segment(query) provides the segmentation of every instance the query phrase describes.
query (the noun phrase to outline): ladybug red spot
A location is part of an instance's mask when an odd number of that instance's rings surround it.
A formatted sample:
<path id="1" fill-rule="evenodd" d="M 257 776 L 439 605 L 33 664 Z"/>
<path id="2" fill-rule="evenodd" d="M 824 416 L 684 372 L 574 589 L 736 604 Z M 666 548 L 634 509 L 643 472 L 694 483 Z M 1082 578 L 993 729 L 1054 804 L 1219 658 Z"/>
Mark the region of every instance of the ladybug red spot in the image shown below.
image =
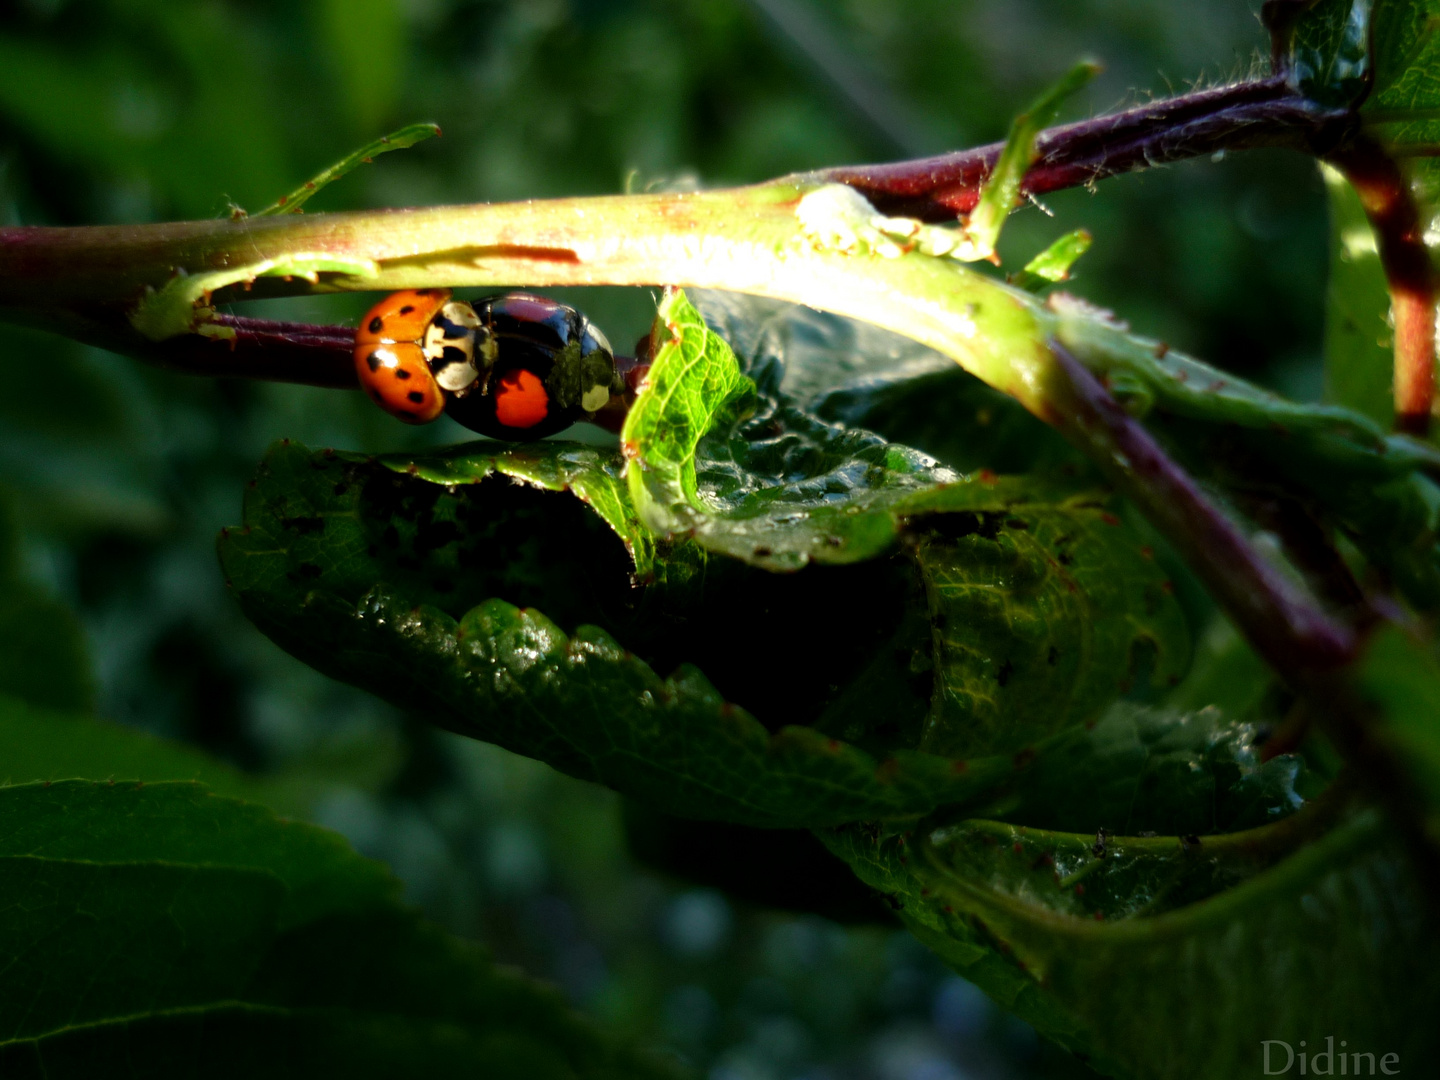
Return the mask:
<path id="1" fill-rule="evenodd" d="M 496 418 L 502 426 L 521 429 L 533 427 L 545 419 L 549 411 L 549 399 L 543 383 L 532 371 L 518 367 L 502 376 L 495 397 Z"/>

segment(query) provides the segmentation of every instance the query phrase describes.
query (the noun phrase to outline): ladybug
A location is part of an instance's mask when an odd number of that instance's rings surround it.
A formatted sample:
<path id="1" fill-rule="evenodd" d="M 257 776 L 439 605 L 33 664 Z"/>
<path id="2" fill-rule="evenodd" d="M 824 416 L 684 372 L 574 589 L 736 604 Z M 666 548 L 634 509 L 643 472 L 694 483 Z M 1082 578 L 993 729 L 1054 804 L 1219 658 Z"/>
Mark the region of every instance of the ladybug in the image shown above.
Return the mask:
<path id="1" fill-rule="evenodd" d="M 481 366 L 494 356 L 493 340 L 479 335 L 480 324 L 470 304 L 451 301 L 449 289 L 424 289 L 393 293 L 367 312 L 355 337 L 354 363 L 361 386 L 382 409 L 406 423 L 421 424 L 436 420 L 446 408 L 445 391 L 466 395 L 479 379 Z"/>
<path id="2" fill-rule="evenodd" d="M 368 311 L 356 336 L 355 367 L 362 387 L 384 410 L 409 423 L 428 423 L 444 412 L 466 427 L 493 438 L 511 440 L 536 439 L 561 430 L 580 419 L 591 419 L 626 387 L 606 337 L 575 309 L 539 296 L 519 292 L 487 298 L 472 305 L 451 299 L 449 290 L 431 289 L 394 293 Z"/>

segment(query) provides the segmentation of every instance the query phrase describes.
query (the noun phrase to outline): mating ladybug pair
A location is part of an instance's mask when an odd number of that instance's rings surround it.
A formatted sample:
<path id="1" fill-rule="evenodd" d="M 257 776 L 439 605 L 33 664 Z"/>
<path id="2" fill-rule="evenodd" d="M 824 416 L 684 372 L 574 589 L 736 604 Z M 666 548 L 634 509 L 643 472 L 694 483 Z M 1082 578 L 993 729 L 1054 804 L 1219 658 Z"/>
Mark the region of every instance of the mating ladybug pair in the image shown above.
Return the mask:
<path id="1" fill-rule="evenodd" d="M 575 309 L 531 294 L 513 293 L 469 303 L 452 300 L 448 289 L 424 289 L 393 293 L 369 310 L 356 333 L 354 359 L 361 388 L 386 411 L 406 423 L 429 423 L 445 413 L 463 425 L 488 437 L 509 440 L 537 439 L 595 415 L 626 389 L 607 338 Z"/>

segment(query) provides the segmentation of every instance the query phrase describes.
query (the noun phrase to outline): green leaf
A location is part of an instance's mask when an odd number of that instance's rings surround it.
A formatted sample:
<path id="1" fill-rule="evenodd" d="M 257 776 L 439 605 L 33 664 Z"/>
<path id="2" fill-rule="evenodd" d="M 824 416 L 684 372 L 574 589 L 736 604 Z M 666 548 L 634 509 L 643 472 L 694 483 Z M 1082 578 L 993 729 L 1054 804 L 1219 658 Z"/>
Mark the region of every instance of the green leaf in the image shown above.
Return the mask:
<path id="1" fill-rule="evenodd" d="M 1227 620 L 1217 615 L 1197 640 L 1191 669 L 1183 683 L 1165 698 L 1165 707 L 1178 713 L 1194 713 L 1211 706 L 1235 722 L 1270 722 L 1276 718 L 1264 712 L 1265 701 L 1280 684 L 1273 673 Z"/>
<path id="2" fill-rule="evenodd" d="M 1369 41 L 1372 0 L 1319 0 L 1310 10 L 1297 19 L 1291 46 L 1291 79 L 1306 96 L 1320 105 L 1340 107 L 1357 103 L 1368 90 L 1372 65 L 1368 47 Z"/>
<path id="3" fill-rule="evenodd" d="M 459 622 L 378 588 L 353 607 L 312 592 L 300 609 L 284 608 L 243 582 L 237 582 L 247 614 L 278 644 L 323 672 L 373 691 L 450 729 L 535 757 L 570 775 L 607 784 L 679 816 L 713 818 L 772 827 L 798 827 L 820 822 L 915 816 L 941 803 L 965 798 L 1008 775 L 1016 768 L 1009 756 L 971 762 L 958 769 L 933 755 L 898 750 L 883 761 L 810 728 L 790 726 L 771 733 L 745 711 L 726 703 L 697 669 L 686 666 L 664 680 L 597 627 L 583 625 L 570 638 L 537 611 L 492 600 L 472 610 Z"/>
<path id="4" fill-rule="evenodd" d="M 891 507 L 908 493 L 959 478 L 921 454 L 862 431 L 837 429 L 769 397 L 762 402 L 754 382 L 743 374 L 729 343 L 710 329 L 683 292 L 667 292 L 657 317 L 651 370 L 622 430 L 630 497 L 646 527 L 662 536 L 682 533 L 704 547 L 773 570 L 797 570 L 808 562 L 845 563 L 870 558 L 894 544 L 898 530 Z"/>
<path id="5" fill-rule="evenodd" d="M 34 707 L 16 699 L 0 697 L 0 786 L 83 778 L 96 780 L 154 782 L 176 780 L 200 781 L 220 795 L 256 800 L 285 811 L 301 808 L 277 783 L 254 779 L 195 749 L 117 724 L 77 713 Z"/>
<path id="6" fill-rule="evenodd" d="M 977 250 L 977 257 L 984 258 L 994 251 L 1004 221 L 1015 206 L 1023 177 L 1036 158 L 1035 141 L 1040 132 L 1052 123 L 1065 100 L 1091 81 L 1102 70 L 1096 63 L 1084 62 L 1075 66 L 1054 86 L 1041 95 L 1028 109 L 1013 120 L 1006 141 L 994 168 L 984 183 L 977 205 L 966 222 L 966 230 Z"/>
<path id="7" fill-rule="evenodd" d="M 963 478 L 907 446 L 887 442 L 868 431 L 825 424 L 774 395 L 781 371 L 759 372 L 767 379 L 766 395 L 746 376 L 729 344 L 710 327 L 683 292 L 668 291 L 657 316 L 652 368 L 622 430 L 629 494 L 644 525 L 662 536 L 684 535 L 702 547 L 772 570 L 792 571 L 811 563 L 845 564 L 872 558 L 895 545 L 904 514 L 924 511 L 925 494 L 945 487 L 971 490 L 969 508 L 999 507 L 985 480 Z"/>
<path id="8" fill-rule="evenodd" d="M 122 1058 L 136 1074 L 178 1076 L 312 1075 L 319 1070 L 363 1077 L 415 1072 L 444 1076 L 665 1076 L 669 1070 L 608 1042 L 562 1004 L 557 994 L 494 967 L 478 949 L 445 936 L 397 904 L 398 884 L 380 865 L 356 856 L 336 834 L 280 820 L 261 808 L 213 796 L 196 784 L 103 784 L 70 782 L 0 788 L 0 952 L 10 958 L 0 995 L 0 1068 L 6 1075 L 87 1076 Z"/>
<path id="9" fill-rule="evenodd" d="M 1435 542 L 1440 533 L 1440 487 L 1425 474 L 1397 472 L 1394 459 L 1410 453 L 1408 441 L 1398 436 L 1382 444 L 1376 453 L 1366 454 L 1346 437 L 1315 430 L 1225 428 L 1166 417 L 1164 431 L 1180 445 L 1182 461 L 1195 473 L 1225 488 L 1254 492 L 1261 477 L 1305 498 L 1319 520 L 1342 531 L 1370 561 L 1387 575 L 1404 598 L 1417 609 L 1428 613 L 1440 607 L 1440 551 Z"/>
<path id="10" fill-rule="evenodd" d="M 1109 1074 L 1124 1077 L 1180 1076 L 1204 1080 L 1263 1074 L 1262 1041 L 1282 1040 L 1315 1054 L 1331 1035 L 1349 1051 L 1398 1054 L 1401 1065 L 1433 1059 L 1437 1032 L 1427 1019 L 1440 1004 L 1440 950 L 1426 900 L 1384 823 L 1374 812 L 1356 814 L 1321 836 L 1335 807 L 1318 807 L 1266 828 L 1195 841 L 1166 837 L 1104 837 L 1051 832 L 981 820 L 937 824 L 889 838 L 855 825 L 821 835 L 869 884 L 890 894 L 908 926 L 960 973 L 1038 1029 Z"/>
<path id="11" fill-rule="evenodd" d="M 1433 109 L 1440 90 L 1434 79 L 1434 65 L 1440 58 L 1440 41 L 1437 37 L 1437 18 L 1440 14 L 1440 5 L 1433 0 L 1379 0 L 1373 4 L 1370 22 L 1374 87 L 1363 107 L 1370 122 L 1384 122 L 1390 118 L 1387 114 L 1401 111 L 1420 114 Z M 1421 114 L 1412 119 L 1428 119 Z"/>
<path id="12" fill-rule="evenodd" d="M 744 374 L 733 352 L 678 292 L 669 294 L 656 327 L 664 341 L 623 433 L 633 510 L 616 482 L 617 460 L 604 452 L 551 443 L 499 450 L 480 443 L 431 459 L 368 459 L 283 446 L 272 452 L 247 498 L 245 528 L 222 539 L 221 559 L 248 615 L 283 647 L 327 672 L 430 715 L 441 724 L 528 754 L 676 813 L 776 826 L 911 815 L 972 796 L 1015 768 L 1010 756 L 1095 717 L 1116 695 L 1177 680 L 1188 660 L 1188 630 L 1163 573 L 1112 510 L 1104 492 L 982 474 L 966 481 L 919 454 L 863 431 L 826 424 L 773 397 L 782 358 L 760 373 L 766 393 Z M 575 500 L 487 481 L 500 475 L 579 495 L 604 521 Z M 780 688 L 766 656 L 788 657 Z M 617 536 L 635 557 L 633 589 Z M 798 567 L 819 564 L 793 578 L 760 572 Z M 650 539 L 643 521 L 670 533 Z M 674 715 L 657 730 L 655 709 Z"/>
<path id="13" fill-rule="evenodd" d="M 686 666 L 664 681 L 644 661 L 621 648 L 604 630 L 581 625 L 571 639 L 533 607 L 542 601 L 573 625 L 601 613 L 593 592 L 608 581 L 628 588 L 624 551 L 609 527 L 569 495 L 547 495 L 503 482 L 507 474 L 564 476 L 572 493 L 614 491 L 618 460 L 589 448 L 544 443 L 417 464 L 405 459 L 367 459 L 282 445 L 270 454 L 246 500 L 246 526 L 221 538 L 221 561 L 247 615 L 282 647 L 329 674 L 360 685 L 453 729 L 543 760 L 572 775 L 600 781 L 684 816 L 706 816 L 772 825 L 912 815 L 966 795 L 1014 768 L 1008 756 L 955 772 L 950 761 L 919 753 L 899 753 L 885 763 L 809 728 L 787 726 L 772 734 L 745 711 L 727 704 L 695 669 Z M 678 622 L 661 607 L 651 634 L 674 637 Z M 494 474 L 471 491 L 455 481 Z M 680 568 L 667 562 L 660 584 Z M 511 597 L 524 611 L 494 597 Z"/>
<path id="14" fill-rule="evenodd" d="M 1112 834 L 1206 835 L 1259 827 L 1297 811 L 1324 786 L 1297 756 L 1283 755 L 1261 764 L 1259 750 L 1267 725 L 1229 720 L 1213 705 L 1189 714 L 1119 703 L 1093 727 L 1042 755 L 1005 796 L 978 814 L 1030 827 L 1088 833 L 1103 829 Z"/>
<path id="15" fill-rule="evenodd" d="M 504 483 L 504 475 L 551 476 L 600 507 L 614 490 L 616 461 L 595 450 L 548 443 L 418 462 L 275 448 L 246 499 L 246 528 L 229 531 L 220 544 L 227 575 L 249 617 L 284 648 L 328 673 L 427 714 L 438 723 L 547 761 L 565 772 L 603 782 L 679 814 L 776 825 L 902 816 L 968 797 L 1012 772 L 1011 752 L 1089 717 L 1145 672 L 1162 682 L 1184 667 L 1185 626 L 1157 571 L 1104 504 L 1082 496 L 1058 503 L 1019 482 L 961 485 L 926 494 L 925 505 L 897 505 L 913 539 L 905 558 L 844 570 L 845 578 L 769 575 L 720 558 L 696 562 L 694 548 L 667 546 L 644 590 L 630 590 L 624 550 L 615 531 L 573 498 Z M 688 660 L 717 665 L 747 703 L 795 702 L 766 716 L 774 733 L 724 700 L 690 667 L 663 681 L 648 662 L 621 649 L 610 635 L 622 631 L 633 648 L 672 667 Z M 755 656 L 776 648 L 797 656 L 797 640 L 813 641 L 823 680 L 807 684 L 809 661 L 787 678 L 816 689 L 792 695 Z M 578 627 L 572 638 L 558 631 L 536 608 Z M 818 709 L 815 728 L 780 725 Z M 870 754 L 831 737 L 854 730 Z M 991 599 L 1013 587 L 1012 602 Z M 768 611 L 757 633 L 754 611 Z"/>
<path id="16" fill-rule="evenodd" d="M 1049 284 L 1069 280 L 1071 267 L 1092 245 L 1093 237 L 1086 229 L 1078 229 L 1062 236 L 1043 251 L 1030 260 L 1022 270 L 1010 277 L 1010 283 L 1028 291 L 1038 291 Z"/>
<path id="17" fill-rule="evenodd" d="M 1436 657 L 1433 641 L 1422 641 L 1394 626 L 1386 626 L 1372 638 L 1358 670 L 1359 691 L 1377 707 L 1376 727 L 1379 738 L 1390 745 L 1395 760 L 1404 764 L 1419 797 L 1426 809 L 1431 833 L 1440 838 L 1440 661 Z"/>
<path id="18" fill-rule="evenodd" d="M 1326 307 L 1325 355 L 1325 388 L 1327 401 L 1350 407 L 1386 427 L 1393 423 L 1393 330 L 1388 324 L 1390 297 L 1375 238 L 1357 194 L 1337 170 L 1321 165 L 1330 206 L 1330 255 Z"/>
<path id="19" fill-rule="evenodd" d="M 690 290 L 688 294 L 708 325 L 732 346 L 743 372 L 755 380 L 763 393 L 781 397 L 800 410 L 832 423 L 872 430 L 895 442 L 914 447 L 957 470 L 1003 472 L 1056 471 L 1062 465 L 1075 475 L 1089 475 L 1090 466 L 1054 429 L 1032 415 L 1012 397 L 986 385 L 945 356 L 910 339 L 875 326 L 799 305 L 716 290 Z"/>
<path id="20" fill-rule="evenodd" d="M 255 215 L 262 216 L 301 212 L 304 203 L 324 188 L 363 164 L 370 163 L 375 156 L 395 150 L 406 149 L 441 133 L 438 125 L 431 123 L 417 123 L 405 127 L 373 141 L 327 168 L 287 195 L 281 196 L 277 201 Z M 354 25 L 363 25 L 347 7 L 347 21 Z M 367 77 L 374 74 L 368 66 L 365 71 Z"/>
<path id="21" fill-rule="evenodd" d="M 1369 22 L 1372 48 L 1373 88 L 1359 109 L 1366 132 L 1379 140 L 1392 156 L 1402 159 L 1421 204 L 1426 220 L 1440 198 L 1440 165 L 1434 155 L 1440 143 L 1440 80 L 1435 76 L 1440 67 L 1440 3 L 1435 0 L 1376 0 Z"/>
<path id="22" fill-rule="evenodd" d="M 1175 352 L 1159 342 L 1115 331 L 1122 328 L 1096 320 L 1094 307 L 1058 291 L 1047 299 L 1058 320 L 1056 336 L 1102 378 L 1129 408 L 1162 430 L 1180 458 L 1193 471 L 1225 487 L 1253 493 L 1258 477 L 1303 491 L 1319 518 L 1344 530 L 1369 559 L 1391 576 L 1408 601 L 1426 612 L 1440 604 L 1440 556 L 1434 540 L 1440 533 L 1440 489 L 1422 473 L 1440 470 L 1435 447 L 1405 436 L 1389 435 L 1372 419 L 1344 406 L 1298 404 Z"/>
<path id="23" fill-rule="evenodd" d="M 984 486 L 989 497 L 979 501 L 976 490 L 954 485 L 904 503 L 905 541 L 924 582 L 934 667 L 933 700 L 913 746 L 953 758 L 1018 749 L 1093 718 L 1115 697 L 1147 682 L 1165 688 L 1178 682 L 1189 663 L 1189 631 L 1162 572 L 1104 500 L 1090 492 L 1066 497 L 1030 482 L 997 479 Z M 893 721 L 894 711 L 880 706 L 869 724 Z M 848 738 L 860 739 L 864 726 L 834 729 Z"/>

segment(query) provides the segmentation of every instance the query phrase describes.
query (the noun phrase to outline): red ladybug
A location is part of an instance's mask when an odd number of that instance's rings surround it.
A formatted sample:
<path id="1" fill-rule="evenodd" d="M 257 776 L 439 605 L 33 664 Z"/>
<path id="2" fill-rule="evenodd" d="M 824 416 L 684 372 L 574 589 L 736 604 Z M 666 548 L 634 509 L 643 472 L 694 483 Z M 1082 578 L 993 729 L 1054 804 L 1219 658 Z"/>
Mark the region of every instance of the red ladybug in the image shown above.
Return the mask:
<path id="1" fill-rule="evenodd" d="M 356 370 L 363 388 L 388 412 L 407 422 L 424 423 L 444 412 L 468 428 L 494 438 L 510 440 L 537 439 L 594 416 L 626 388 L 606 337 L 575 309 L 542 297 L 519 292 L 488 298 L 471 305 L 449 300 L 449 290 L 422 290 L 392 294 L 368 312 L 356 337 Z"/>

